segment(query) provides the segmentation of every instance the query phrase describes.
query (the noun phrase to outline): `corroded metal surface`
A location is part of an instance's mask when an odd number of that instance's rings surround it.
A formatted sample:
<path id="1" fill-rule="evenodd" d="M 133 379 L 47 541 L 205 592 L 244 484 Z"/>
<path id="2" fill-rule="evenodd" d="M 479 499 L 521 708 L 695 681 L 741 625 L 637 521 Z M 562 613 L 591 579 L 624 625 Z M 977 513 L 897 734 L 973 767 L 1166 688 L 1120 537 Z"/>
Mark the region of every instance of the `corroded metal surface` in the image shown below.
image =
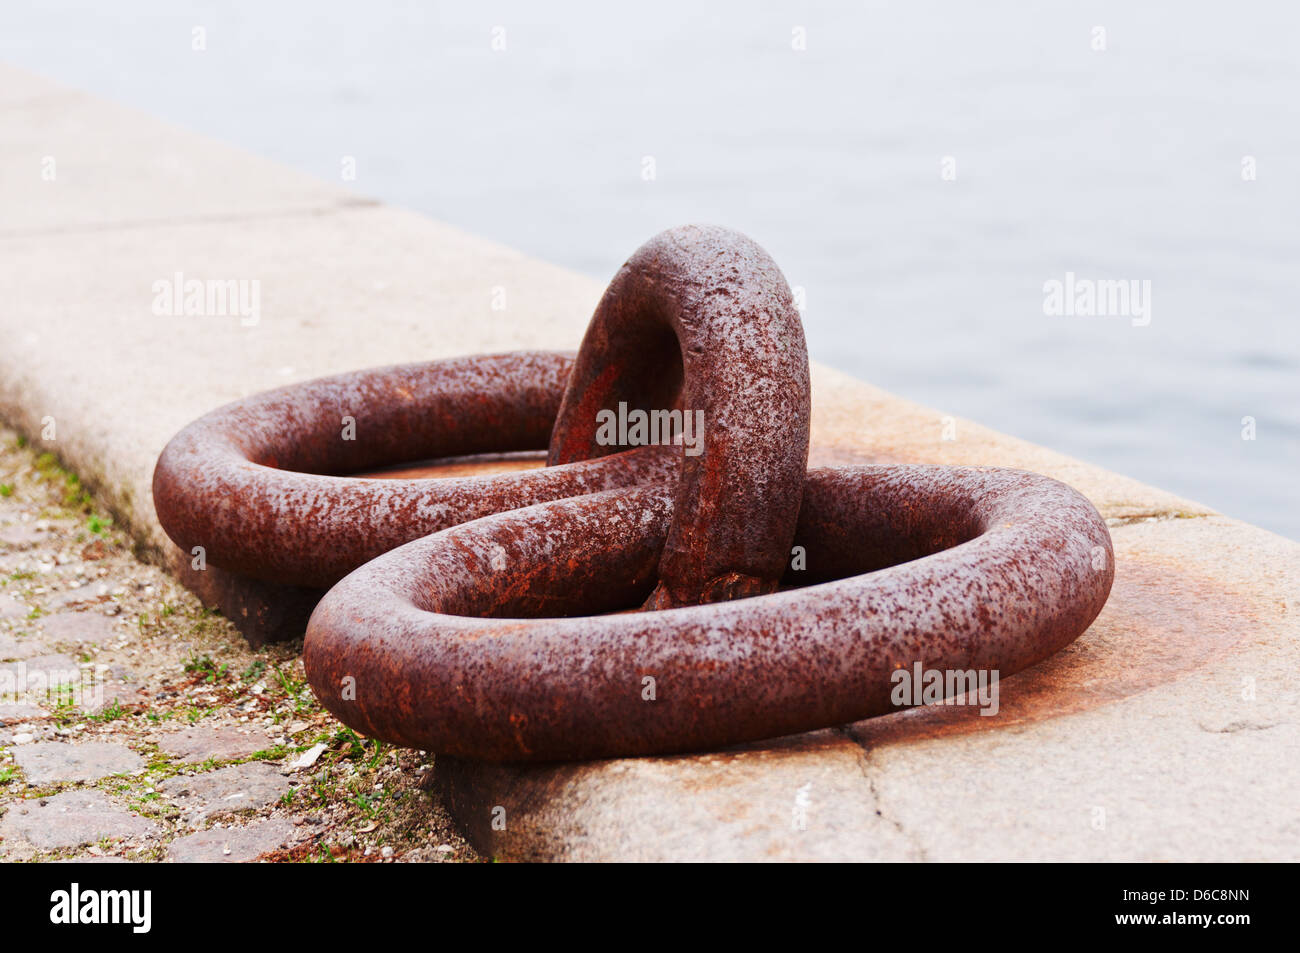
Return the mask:
<path id="1" fill-rule="evenodd" d="M 153 496 L 161 526 L 186 554 L 201 545 L 206 561 L 226 571 L 293 586 L 326 587 L 368 560 L 403 543 L 476 517 L 549 500 L 669 477 L 677 466 L 670 447 L 649 447 L 573 465 L 482 477 L 399 480 L 361 479 L 339 475 L 427 458 L 546 448 L 573 360 L 562 353 L 521 352 L 364 370 L 292 385 L 229 404 L 188 425 L 165 448 L 154 471 Z"/>
<path id="2" fill-rule="evenodd" d="M 807 351 L 802 328 L 786 279 L 767 253 L 747 237 L 721 227 L 687 226 L 662 232 L 638 249 L 611 281 L 589 325 L 562 403 L 550 445 L 549 464 L 564 464 L 608 454 L 618 448 L 598 443 L 597 412 L 620 405 L 648 411 L 679 406 L 685 413 L 699 412 L 703 425 L 703 453 L 683 455 L 681 476 L 674 497 L 674 516 L 659 567 L 659 583 L 647 606 L 663 609 L 773 592 L 787 558 L 806 469 L 811 405 Z"/>
<path id="3" fill-rule="evenodd" d="M 655 236 L 620 270 L 599 305 L 576 359 L 545 353 L 501 355 L 366 371 L 282 389 L 224 407 L 187 428 L 166 448 L 154 477 L 162 525 L 180 546 L 204 545 L 214 566 L 302 585 L 337 583 L 313 612 L 303 650 L 307 676 L 321 703 L 352 728 L 397 744 L 488 760 L 551 760 L 667 753 L 731 744 L 850 722 L 898 708 L 892 675 L 903 668 L 1012 674 L 1049 656 L 1083 632 L 1104 606 L 1114 576 L 1110 536 L 1098 513 L 1079 493 L 1047 477 L 1015 470 L 920 466 L 846 466 L 807 471 L 810 404 L 806 347 L 785 279 L 765 252 L 745 237 L 721 228 L 689 226 Z M 338 476 L 424 458 L 536 450 L 549 442 L 548 468 L 477 478 L 370 480 Z M 627 450 L 598 423 L 613 410 L 699 413 L 698 441 Z M 339 438 L 351 420 L 356 440 Z"/>
<path id="4" fill-rule="evenodd" d="M 786 583 L 842 578 L 750 599 L 659 612 L 559 618 L 621 609 L 649 595 L 673 513 L 670 487 L 650 486 L 555 502 L 485 518 L 400 547 L 354 572 L 328 594 L 313 615 L 304 649 L 306 672 L 316 695 L 336 717 L 367 735 L 427 750 L 489 760 L 551 760 L 666 753 L 707 748 L 840 724 L 892 711 L 890 673 L 919 661 L 928 669 L 996 669 L 1004 677 L 1036 663 L 1075 639 L 1102 609 L 1114 575 L 1110 535 L 1095 508 L 1077 492 L 1049 478 L 1016 470 L 914 466 L 813 469 L 807 477 L 795 543 L 807 550 L 807 571 L 786 573 Z"/>

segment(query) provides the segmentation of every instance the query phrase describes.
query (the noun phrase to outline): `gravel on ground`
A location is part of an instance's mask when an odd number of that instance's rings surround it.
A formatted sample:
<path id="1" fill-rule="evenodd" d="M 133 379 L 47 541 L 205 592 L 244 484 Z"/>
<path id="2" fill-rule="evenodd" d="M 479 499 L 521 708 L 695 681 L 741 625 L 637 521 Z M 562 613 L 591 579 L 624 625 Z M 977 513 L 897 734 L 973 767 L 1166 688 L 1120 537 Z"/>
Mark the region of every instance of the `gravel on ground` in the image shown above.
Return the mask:
<path id="1" fill-rule="evenodd" d="M 305 682 L 298 641 L 251 650 L 229 621 L 209 609 L 161 570 L 137 557 L 131 540 L 96 506 L 93 496 L 52 454 L 35 454 L 21 436 L 0 427 L 0 861 L 30 860 L 399 862 L 479 860 L 429 789 L 434 757 L 360 737 L 323 711 Z"/>

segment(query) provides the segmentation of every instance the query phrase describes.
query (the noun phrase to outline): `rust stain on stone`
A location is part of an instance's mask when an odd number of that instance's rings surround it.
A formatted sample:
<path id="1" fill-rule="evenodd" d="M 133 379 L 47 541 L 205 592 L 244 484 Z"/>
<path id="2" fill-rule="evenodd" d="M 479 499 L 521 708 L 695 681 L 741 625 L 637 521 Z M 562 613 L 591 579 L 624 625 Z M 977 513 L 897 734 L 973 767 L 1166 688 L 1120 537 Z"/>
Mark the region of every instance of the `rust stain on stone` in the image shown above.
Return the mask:
<path id="1" fill-rule="evenodd" d="M 915 462 L 915 460 L 904 460 L 893 455 L 874 451 L 869 448 L 852 448 L 834 444 L 821 444 L 815 443 L 810 447 L 808 463 L 810 467 L 850 466 L 868 464 L 889 464 Z"/>
<path id="2" fill-rule="evenodd" d="M 543 468 L 546 464 L 546 455 L 544 451 L 527 452 L 516 453 L 482 454 L 473 456 L 428 460 L 399 465 L 379 470 L 370 470 L 354 473 L 349 476 L 370 479 L 411 480 L 487 476 Z"/>
<path id="3" fill-rule="evenodd" d="M 1250 597 L 1212 578 L 1191 573 L 1186 566 L 1152 558 L 1117 555 L 1114 583 L 1108 602 L 1090 628 L 1074 642 L 1046 660 L 1000 682 L 998 715 L 981 717 L 976 706 L 932 706 L 915 708 L 852 725 L 850 731 L 859 742 L 872 746 L 980 732 L 991 732 L 1090 710 L 1169 683 L 1226 656 L 1243 643 L 1250 626 L 1259 619 Z"/>

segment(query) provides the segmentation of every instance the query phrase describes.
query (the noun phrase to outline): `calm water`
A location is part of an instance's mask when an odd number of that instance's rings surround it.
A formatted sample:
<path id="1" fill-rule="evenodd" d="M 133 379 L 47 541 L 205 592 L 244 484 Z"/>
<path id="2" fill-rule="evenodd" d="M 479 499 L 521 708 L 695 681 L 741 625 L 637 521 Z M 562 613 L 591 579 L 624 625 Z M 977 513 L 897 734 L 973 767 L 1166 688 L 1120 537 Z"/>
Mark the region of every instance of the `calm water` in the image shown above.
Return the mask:
<path id="1" fill-rule="evenodd" d="M 356 188 L 605 279 L 641 241 L 661 228 L 691 220 L 729 224 L 762 242 L 807 296 L 806 329 L 814 357 L 907 396 L 1171 489 L 1297 539 L 1300 532 L 1294 488 L 1300 463 L 1300 7 L 1280 4 L 1034 4 L 892 3 L 775 5 L 662 2 L 616 11 L 613 4 L 429 4 L 366 2 L 115 3 L 6 1 L 0 14 L 0 58 L 335 180 L 344 156 L 356 156 Z M 1069 272 L 1081 278 L 1150 281 L 1150 319 L 1044 315 L 1044 283 Z M 206 29 L 206 52 L 191 50 L 193 27 Z M 1242 418 L 1255 418 L 1256 440 L 1242 440 Z M 1242 179 L 1245 156 L 1254 157 L 1256 179 Z"/>

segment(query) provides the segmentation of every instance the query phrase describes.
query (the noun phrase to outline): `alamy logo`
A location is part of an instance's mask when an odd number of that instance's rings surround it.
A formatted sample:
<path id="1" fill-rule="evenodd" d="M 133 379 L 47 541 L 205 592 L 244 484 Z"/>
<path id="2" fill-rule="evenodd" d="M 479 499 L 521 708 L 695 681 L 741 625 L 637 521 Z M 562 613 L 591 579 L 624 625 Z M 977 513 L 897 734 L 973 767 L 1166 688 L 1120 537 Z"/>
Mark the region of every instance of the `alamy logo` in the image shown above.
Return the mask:
<path id="1" fill-rule="evenodd" d="M 154 314 L 160 316 L 238 316 L 243 327 L 257 326 L 260 320 L 260 281 L 256 279 L 187 279 L 178 271 L 172 278 L 156 280 L 151 287 L 154 297 L 152 308 Z"/>
<path id="2" fill-rule="evenodd" d="M 103 703 L 103 682 L 96 679 L 109 667 L 105 665 L 84 668 L 71 662 L 65 667 L 39 665 L 29 668 L 26 662 L 11 663 L 0 669 L 0 703 L 8 701 L 53 701 L 61 705 L 66 703 L 97 708 Z"/>
<path id="3" fill-rule="evenodd" d="M 661 410 L 647 411 L 639 409 L 628 410 L 627 402 L 619 402 L 617 411 L 602 409 L 596 413 L 596 443 L 602 446 L 620 446 L 669 445 L 680 435 L 686 456 L 697 456 L 703 451 L 704 411 Z"/>
<path id="4" fill-rule="evenodd" d="M 943 705 L 979 705 L 981 716 L 993 716 L 999 712 L 999 670 L 949 670 L 925 669 L 918 660 L 911 669 L 899 668 L 891 673 L 890 680 L 892 685 L 891 702 L 900 707 Z"/>
<path id="5" fill-rule="evenodd" d="M 1101 279 L 1077 278 L 1073 272 L 1067 272 L 1063 280 L 1051 279 L 1043 284 L 1044 297 L 1043 308 L 1044 314 L 1050 316 L 1113 317 L 1130 317 L 1132 326 L 1141 327 L 1151 324 L 1151 280 Z"/>
<path id="6" fill-rule="evenodd" d="M 51 896 L 50 922 L 59 925 L 94 924 L 130 924 L 136 934 L 148 933 L 151 928 L 151 890 L 81 890 L 78 883 L 73 882 L 68 890 L 54 891 Z"/>

